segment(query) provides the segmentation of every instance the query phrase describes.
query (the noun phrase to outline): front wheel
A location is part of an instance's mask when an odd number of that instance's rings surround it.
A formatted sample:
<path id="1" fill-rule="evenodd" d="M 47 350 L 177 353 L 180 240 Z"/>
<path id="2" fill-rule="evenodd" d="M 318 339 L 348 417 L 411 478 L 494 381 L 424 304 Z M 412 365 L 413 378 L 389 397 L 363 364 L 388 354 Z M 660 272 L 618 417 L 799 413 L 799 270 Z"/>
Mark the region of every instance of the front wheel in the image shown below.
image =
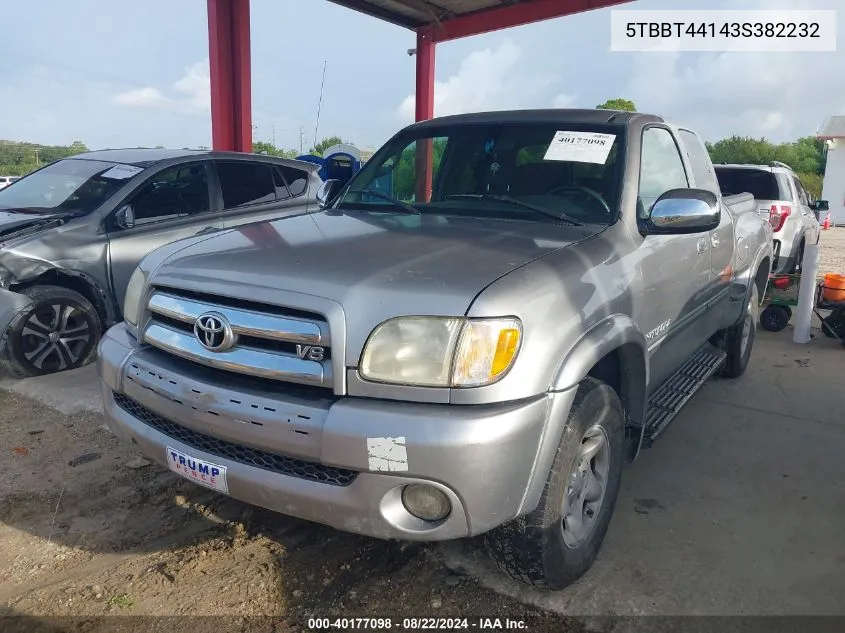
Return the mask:
<path id="1" fill-rule="evenodd" d="M 34 301 L 8 328 L 4 364 L 11 376 L 22 378 L 58 372 L 82 366 L 93 360 L 101 333 L 101 321 L 95 307 L 82 295 L 72 290 L 58 286 L 41 285 L 24 288 L 21 292 Z"/>
<path id="2" fill-rule="evenodd" d="M 515 579 L 544 589 L 559 590 L 569 585 L 586 573 L 595 560 L 608 528 L 616 502 L 624 459 L 625 432 L 623 411 L 617 394 L 611 387 L 589 376 L 581 382 L 569 414 L 557 452 L 538 506 L 531 513 L 513 520 L 486 534 L 484 538 L 485 548 L 499 567 Z"/>

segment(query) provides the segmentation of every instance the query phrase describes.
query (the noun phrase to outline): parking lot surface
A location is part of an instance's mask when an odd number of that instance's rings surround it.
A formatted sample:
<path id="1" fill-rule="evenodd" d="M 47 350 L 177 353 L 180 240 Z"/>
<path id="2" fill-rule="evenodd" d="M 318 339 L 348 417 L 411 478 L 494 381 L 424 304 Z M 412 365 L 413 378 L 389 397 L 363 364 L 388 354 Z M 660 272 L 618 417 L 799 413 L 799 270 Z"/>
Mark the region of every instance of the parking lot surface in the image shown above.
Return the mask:
<path id="1" fill-rule="evenodd" d="M 158 615 L 203 614 L 241 616 L 413 615 L 418 616 L 536 614 L 559 630 L 581 630 L 583 623 L 559 617 L 616 614 L 845 615 L 845 490 L 841 466 L 845 448 L 842 379 L 845 350 L 819 333 L 809 345 L 794 345 L 791 327 L 777 334 L 760 331 L 748 372 L 738 380 L 713 380 L 688 405 L 657 444 L 626 470 L 614 519 L 596 566 L 579 583 L 560 593 L 544 593 L 512 582 L 496 572 L 471 541 L 418 546 L 369 540 L 247 506 L 201 489 L 139 458 L 104 429 L 94 367 L 49 377 L 0 383 L 0 613 L 43 615 L 141 614 Z M 827 248 L 821 271 L 834 269 L 845 250 Z M 845 248 L 845 228 L 822 233 L 829 246 L 832 233 Z"/>

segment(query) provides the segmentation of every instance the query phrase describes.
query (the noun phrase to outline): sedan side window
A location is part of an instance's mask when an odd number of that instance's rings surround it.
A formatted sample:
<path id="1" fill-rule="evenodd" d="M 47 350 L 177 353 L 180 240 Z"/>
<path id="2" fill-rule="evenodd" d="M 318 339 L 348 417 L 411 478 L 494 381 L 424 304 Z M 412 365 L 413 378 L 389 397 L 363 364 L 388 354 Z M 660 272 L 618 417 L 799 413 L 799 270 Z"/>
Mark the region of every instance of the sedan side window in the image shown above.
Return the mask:
<path id="1" fill-rule="evenodd" d="M 644 131 L 642 139 L 640 180 L 639 189 L 640 217 L 647 217 L 653 205 L 662 194 L 672 189 L 689 187 L 688 181 L 680 153 L 672 135 L 667 129 L 658 127 L 650 127 Z"/>
<path id="2" fill-rule="evenodd" d="M 159 172 L 127 201 L 133 210 L 135 226 L 209 212 L 210 207 L 207 175 L 205 165 L 198 163 L 172 167 Z"/>
<path id="3" fill-rule="evenodd" d="M 223 197 L 224 209 L 228 209 L 268 202 L 276 201 L 276 189 L 272 173 L 269 165 L 265 163 L 253 163 L 242 161 L 220 161 L 216 163 Z"/>
<path id="4" fill-rule="evenodd" d="M 307 172 L 297 169 L 279 165 L 273 167 L 273 173 L 277 199 L 280 200 L 301 196 L 307 190 L 308 178 Z"/>

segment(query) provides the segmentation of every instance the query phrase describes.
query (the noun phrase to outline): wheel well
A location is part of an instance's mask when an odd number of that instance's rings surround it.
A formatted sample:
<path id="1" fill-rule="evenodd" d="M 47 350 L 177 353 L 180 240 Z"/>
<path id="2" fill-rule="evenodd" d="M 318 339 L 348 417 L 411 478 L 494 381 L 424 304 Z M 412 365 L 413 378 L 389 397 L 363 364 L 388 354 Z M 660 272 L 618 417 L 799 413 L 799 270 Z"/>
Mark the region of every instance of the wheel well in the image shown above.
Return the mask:
<path id="1" fill-rule="evenodd" d="M 758 298 L 761 303 L 763 301 L 768 281 L 768 278 L 770 270 L 770 263 L 768 257 L 765 257 L 762 261 L 756 272 L 754 282 L 756 284 L 758 291 Z"/>
<path id="2" fill-rule="evenodd" d="M 104 328 L 107 327 L 111 320 L 110 311 L 107 306 L 107 297 L 95 286 L 80 275 L 67 273 L 57 270 L 49 270 L 33 280 L 17 285 L 18 288 L 30 287 L 38 285 L 50 285 L 59 286 L 77 292 L 87 299 L 96 309 Z"/>
<path id="3" fill-rule="evenodd" d="M 626 343 L 609 352 L 595 363 L 588 373 L 590 377 L 600 380 L 609 386 L 617 393 L 625 415 L 626 436 L 628 442 L 627 459 L 632 462 L 638 452 L 644 421 L 647 383 L 646 378 L 646 364 L 644 352 L 637 344 Z"/>
<path id="4" fill-rule="evenodd" d="M 618 349 L 615 349 L 600 359 L 587 374 L 591 377 L 601 381 L 615 390 L 621 401 L 623 397 L 623 387 L 621 381 L 621 366 Z"/>

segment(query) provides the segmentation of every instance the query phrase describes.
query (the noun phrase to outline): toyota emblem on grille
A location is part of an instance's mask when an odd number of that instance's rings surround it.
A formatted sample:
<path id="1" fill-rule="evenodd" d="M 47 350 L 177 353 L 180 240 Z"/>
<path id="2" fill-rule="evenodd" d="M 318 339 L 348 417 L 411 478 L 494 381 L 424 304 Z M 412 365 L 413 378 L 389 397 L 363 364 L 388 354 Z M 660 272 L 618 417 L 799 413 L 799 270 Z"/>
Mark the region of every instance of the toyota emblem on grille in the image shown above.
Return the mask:
<path id="1" fill-rule="evenodd" d="M 194 333 L 199 342 L 207 349 L 214 352 L 222 352 L 231 349 L 237 340 L 229 322 L 224 315 L 216 312 L 208 312 L 199 316 L 196 320 L 194 326 Z"/>

